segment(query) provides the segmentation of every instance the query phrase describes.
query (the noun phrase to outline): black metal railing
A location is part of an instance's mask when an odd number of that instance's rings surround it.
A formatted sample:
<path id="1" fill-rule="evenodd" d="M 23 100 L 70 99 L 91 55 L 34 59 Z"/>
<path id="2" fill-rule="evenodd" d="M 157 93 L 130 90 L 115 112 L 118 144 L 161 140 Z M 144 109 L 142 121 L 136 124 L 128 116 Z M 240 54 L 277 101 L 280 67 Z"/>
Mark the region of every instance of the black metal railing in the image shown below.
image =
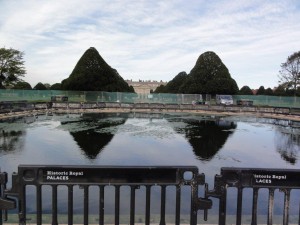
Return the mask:
<path id="1" fill-rule="evenodd" d="M 209 189 L 208 185 L 205 180 L 205 175 L 199 173 L 197 167 L 189 166 L 167 166 L 145 167 L 111 166 L 54 166 L 20 165 L 17 172 L 12 175 L 11 188 L 7 188 L 8 179 L 6 172 L 0 172 L 0 224 L 6 221 L 10 211 L 17 210 L 19 224 L 26 224 L 34 212 L 35 224 L 44 224 L 43 216 L 51 215 L 47 222 L 53 224 L 61 224 L 60 218 L 62 214 L 67 216 L 65 224 L 93 224 L 90 215 L 96 211 L 97 223 L 101 225 L 106 224 L 105 217 L 110 209 L 113 213 L 114 217 L 111 223 L 118 224 L 124 223 L 120 217 L 123 206 L 127 203 L 128 213 L 128 224 L 143 223 L 147 225 L 152 223 L 151 216 L 152 210 L 159 211 L 159 225 L 166 225 L 166 217 L 169 205 L 173 205 L 174 210 L 173 217 L 174 224 L 188 223 L 194 225 L 199 221 L 199 210 L 203 210 L 204 220 L 208 219 L 208 211 L 217 201 L 218 215 L 218 224 L 223 225 L 228 224 L 227 218 L 229 206 L 236 209 L 235 216 L 235 221 L 229 223 L 242 224 L 246 223 L 243 219 L 244 213 L 244 204 L 251 208 L 251 219 L 248 223 L 253 225 L 260 224 L 258 217 L 261 210 L 259 196 L 260 189 L 268 190 L 267 203 L 266 224 L 273 224 L 275 194 L 279 189 L 284 195 L 283 201 L 282 224 L 289 224 L 289 218 L 291 195 L 291 191 L 295 192 L 292 198 L 300 202 L 300 170 L 259 169 L 239 168 L 221 168 L 221 174 L 215 176 L 213 189 Z M 77 203 L 81 198 L 82 221 L 73 218 L 78 214 Z M 181 217 L 185 210 L 189 210 L 189 221 L 183 221 Z M 143 219 L 137 222 L 136 211 L 143 211 Z M 300 224 L 300 209 L 298 209 L 298 220 L 296 224 Z M 92 200 L 96 202 L 97 207 L 91 204 Z M 124 193 L 123 187 L 127 187 L 128 191 Z M 137 205 L 140 200 L 144 203 Z M 112 192 L 109 196 L 106 192 Z M 236 190 L 231 193 L 231 189 Z"/>
<path id="2" fill-rule="evenodd" d="M 204 185 L 204 174 L 198 174 L 198 167 L 92 167 L 82 166 L 78 167 L 66 166 L 19 166 L 17 174 L 13 174 L 12 188 L 7 191 L 4 186 L 1 199 L 1 209 L 5 210 L 9 204 L 9 209 L 13 208 L 15 202 L 9 197 L 16 197 L 18 200 L 18 211 L 20 224 L 25 224 L 28 219 L 26 216 L 27 205 L 26 192 L 26 187 L 31 186 L 36 187 L 35 195 L 36 221 L 37 224 L 42 224 L 42 186 L 51 186 L 52 218 L 52 224 L 58 224 L 58 187 L 62 185 L 67 186 L 68 206 L 67 212 L 68 216 L 68 224 L 73 224 L 73 216 L 74 186 L 79 185 L 83 190 L 83 224 L 89 224 L 89 188 L 96 185 L 99 189 L 99 224 L 104 224 L 104 217 L 105 211 L 104 202 L 104 187 L 113 185 L 115 189 L 114 199 L 115 197 L 114 208 L 115 213 L 114 224 L 120 224 L 120 187 L 125 186 L 130 186 L 130 224 L 135 224 L 135 203 L 136 189 L 143 185 L 146 189 L 145 216 L 145 224 L 150 224 L 150 211 L 151 189 L 154 186 L 161 186 L 160 223 L 162 225 L 166 224 L 165 220 L 166 202 L 166 190 L 167 186 L 176 186 L 176 219 L 175 223 L 180 225 L 180 215 L 181 187 L 184 186 L 190 187 L 191 201 L 190 224 L 197 224 L 197 212 L 201 207 L 202 202 L 209 206 L 210 201 L 198 198 L 198 185 Z"/>
<path id="3" fill-rule="evenodd" d="M 267 189 L 269 192 L 268 197 L 268 201 L 267 224 L 273 224 L 274 204 L 274 194 L 275 190 L 279 190 L 284 193 L 283 219 L 282 224 L 289 224 L 289 207 L 291 190 L 296 189 L 300 189 L 300 170 L 295 170 L 265 169 L 233 168 L 221 168 L 221 175 L 216 175 L 214 185 L 214 189 L 206 192 L 206 197 L 214 197 L 220 199 L 219 212 L 219 224 L 224 225 L 226 224 L 227 193 L 228 188 L 232 187 L 237 189 L 236 208 L 236 224 L 242 224 L 242 214 L 243 192 L 246 188 L 250 188 L 253 190 L 252 195 L 252 209 L 251 224 L 253 225 L 258 224 L 257 218 L 258 214 L 258 205 L 259 189 Z M 300 224 L 300 212 L 299 210 L 298 224 Z M 296 194 L 300 197 L 300 191 Z M 231 204 L 235 204 L 232 201 Z"/>

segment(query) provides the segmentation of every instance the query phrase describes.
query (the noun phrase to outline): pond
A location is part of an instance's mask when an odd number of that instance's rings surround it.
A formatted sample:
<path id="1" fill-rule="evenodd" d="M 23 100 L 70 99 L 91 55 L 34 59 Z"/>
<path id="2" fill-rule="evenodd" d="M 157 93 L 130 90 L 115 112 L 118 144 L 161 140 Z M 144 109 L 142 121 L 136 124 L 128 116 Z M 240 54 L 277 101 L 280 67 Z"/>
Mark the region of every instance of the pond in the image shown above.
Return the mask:
<path id="1" fill-rule="evenodd" d="M 297 123 L 290 125 L 290 121 L 270 119 L 243 117 L 221 117 L 204 115 L 184 114 L 158 114 L 128 113 L 121 114 L 115 113 L 104 113 L 100 114 L 57 114 L 32 116 L 0 122 L 0 159 L 1 171 L 8 172 L 9 176 L 16 170 L 19 164 L 60 165 L 140 165 L 144 166 L 169 165 L 191 165 L 199 167 L 199 172 L 205 174 L 207 183 L 212 187 L 215 175 L 220 173 L 220 167 L 242 167 L 296 169 L 300 169 L 300 129 Z M 294 214 L 298 212 L 298 204 Z"/>

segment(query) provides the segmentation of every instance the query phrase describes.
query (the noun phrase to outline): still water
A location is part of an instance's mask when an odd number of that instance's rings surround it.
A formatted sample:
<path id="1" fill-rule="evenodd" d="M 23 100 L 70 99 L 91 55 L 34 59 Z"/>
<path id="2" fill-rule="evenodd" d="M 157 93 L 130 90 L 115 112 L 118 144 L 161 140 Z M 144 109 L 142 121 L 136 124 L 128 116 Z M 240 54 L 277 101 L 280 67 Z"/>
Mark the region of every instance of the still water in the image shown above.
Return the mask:
<path id="1" fill-rule="evenodd" d="M 7 121 L 1 121 L 0 126 L 0 159 L 1 171 L 5 171 L 9 174 L 17 170 L 18 164 L 95 165 L 147 165 L 151 166 L 160 165 L 191 165 L 199 167 L 199 173 L 205 173 L 207 183 L 212 187 L 215 174 L 219 174 L 222 167 L 285 168 L 300 169 L 300 128 L 295 124 L 291 127 L 288 121 L 269 119 L 242 117 L 221 117 L 186 114 L 112 114 L 87 114 L 41 115 L 37 117 L 28 117 Z"/>

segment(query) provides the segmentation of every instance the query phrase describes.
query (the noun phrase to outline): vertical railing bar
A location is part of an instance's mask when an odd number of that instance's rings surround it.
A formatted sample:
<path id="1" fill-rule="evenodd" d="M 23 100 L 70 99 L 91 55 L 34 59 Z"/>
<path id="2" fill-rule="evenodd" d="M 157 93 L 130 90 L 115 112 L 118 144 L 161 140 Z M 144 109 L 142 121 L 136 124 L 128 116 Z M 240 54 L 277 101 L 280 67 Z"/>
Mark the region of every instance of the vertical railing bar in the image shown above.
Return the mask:
<path id="1" fill-rule="evenodd" d="M 36 212 L 37 220 L 37 225 L 41 225 L 42 223 L 42 199 L 41 194 L 42 196 L 41 189 L 41 185 L 37 185 L 36 190 L 37 197 L 36 201 L 38 202 L 36 202 L 37 208 Z"/>
<path id="2" fill-rule="evenodd" d="M 180 224 L 180 216 L 181 208 L 180 210 L 181 202 L 181 189 L 180 185 L 176 185 L 176 211 L 175 220 L 175 224 L 178 225 Z"/>
<path id="3" fill-rule="evenodd" d="M 57 185 L 52 185 L 52 225 L 58 225 L 57 214 Z"/>
<path id="4" fill-rule="evenodd" d="M 226 209 L 227 195 L 227 191 L 226 187 L 221 187 L 223 188 L 222 192 L 222 196 L 220 197 L 219 208 L 219 225 L 225 225 L 226 223 Z"/>
<path id="5" fill-rule="evenodd" d="M 7 173 L 5 172 L 3 173 L 4 177 L 5 177 L 0 186 L 0 197 L 4 197 L 4 191 L 6 190 L 7 178 Z M 3 221 L 3 218 L 5 222 L 6 221 L 8 220 L 8 210 L 0 210 L 0 218 L 1 216 L 0 221 L 1 225 L 2 225 Z M 3 212 L 4 214 L 4 219 L 3 216 Z M 0 171 L 1 173 L 1 169 Z"/>
<path id="6" fill-rule="evenodd" d="M 99 202 L 100 200 L 99 205 L 99 225 L 104 225 L 104 186 L 100 186 L 100 193 Z"/>
<path id="7" fill-rule="evenodd" d="M 68 225 L 72 225 L 73 223 L 73 187 L 72 185 L 68 185 Z"/>
<path id="8" fill-rule="evenodd" d="M 26 188 L 25 184 L 22 188 L 22 190 L 20 194 L 20 196 L 18 200 L 20 206 L 19 209 L 19 223 L 22 224 L 26 224 Z"/>
<path id="9" fill-rule="evenodd" d="M 258 188 L 253 188 L 253 196 L 252 211 L 252 218 L 251 225 L 257 225 L 257 209 L 258 193 Z"/>
<path id="10" fill-rule="evenodd" d="M 145 217 L 145 225 L 149 225 L 150 223 L 150 213 L 151 197 L 151 187 L 152 186 L 148 185 L 146 187 L 146 202 Z"/>
<path id="11" fill-rule="evenodd" d="M 4 197 L 4 192 L 6 189 L 7 179 L 6 175 L 7 177 L 7 173 L 6 172 L 2 173 L 4 174 L 5 178 L 0 186 L 0 197 Z M 5 222 L 6 221 L 8 220 L 8 210 L 0 210 L 0 224 L 2 225 L 3 221 L 3 218 Z M 4 219 L 3 216 L 3 212 L 4 214 Z M 1 169 L 0 171 L 1 173 Z"/>
<path id="12" fill-rule="evenodd" d="M 89 220 L 89 187 L 88 185 L 84 185 L 84 225 L 88 225 L 89 221 L 88 218 Z"/>
<path id="13" fill-rule="evenodd" d="M 197 208 L 198 194 L 198 183 L 193 181 L 191 181 L 191 203 L 190 220 L 190 224 L 192 225 L 196 225 L 197 223 L 197 210 L 198 212 Z"/>
<path id="14" fill-rule="evenodd" d="M 4 185 L 2 184 L 0 184 L 0 197 L 3 197 L 4 187 Z M 3 223 L 3 210 L 0 210 L 0 225 L 4 224 Z"/>
<path id="15" fill-rule="evenodd" d="M 273 223 L 273 217 L 274 201 L 274 190 L 275 189 L 271 188 L 269 190 L 269 195 L 268 210 L 268 219 L 267 223 L 268 225 L 272 225 Z"/>
<path id="16" fill-rule="evenodd" d="M 4 193 L 3 193 L 5 188 L 4 185 L 6 184 L 0 184 L 0 197 L 3 197 Z M 0 211 L 0 225 L 4 224 L 3 223 L 3 212 L 5 211 L 1 210 Z M 1 173 L 1 169 L 0 171 Z"/>
<path id="17" fill-rule="evenodd" d="M 117 185 L 115 187 L 115 225 L 119 225 L 120 208 L 120 187 L 121 186 Z"/>
<path id="18" fill-rule="evenodd" d="M 8 210 L 5 210 L 4 213 L 4 221 L 7 221 L 8 219 Z"/>
<path id="19" fill-rule="evenodd" d="M 237 225 L 241 225 L 242 217 L 242 201 L 243 193 L 243 189 L 242 187 L 238 187 L 237 198 L 237 208 L 236 223 Z"/>
<path id="20" fill-rule="evenodd" d="M 208 185 L 206 182 L 204 186 L 205 194 L 206 195 L 204 195 L 207 200 L 208 197 L 208 193 L 207 195 L 208 191 Z M 208 215 L 208 210 L 204 210 L 204 221 L 207 221 Z"/>
<path id="21" fill-rule="evenodd" d="M 5 210 L 4 213 L 4 221 L 7 221 L 8 219 L 8 210 Z"/>
<path id="22" fill-rule="evenodd" d="M 283 190 L 284 194 L 284 208 L 283 221 L 283 225 L 288 225 L 289 221 L 289 210 L 290 194 L 290 189 L 285 189 Z"/>
<path id="23" fill-rule="evenodd" d="M 299 202 L 299 208 L 298 221 L 298 225 L 300 225 L 300 200 Z"/>
<path id="24" fill-rule="evenodd" d="M 161 188 L 161 210 L 160 221 L 160 225 L 164 225 L 166 224 L 165 220 L 165 216 L 166 200 L 166 185 L 162 185 Z"/>
<path id="25" fill-rule="evenodd" d="M 130 225 L 134 225 L 135 217 L 135 192 L 136 186 L 131 186 L 131 192 L 130 207 Z"/>

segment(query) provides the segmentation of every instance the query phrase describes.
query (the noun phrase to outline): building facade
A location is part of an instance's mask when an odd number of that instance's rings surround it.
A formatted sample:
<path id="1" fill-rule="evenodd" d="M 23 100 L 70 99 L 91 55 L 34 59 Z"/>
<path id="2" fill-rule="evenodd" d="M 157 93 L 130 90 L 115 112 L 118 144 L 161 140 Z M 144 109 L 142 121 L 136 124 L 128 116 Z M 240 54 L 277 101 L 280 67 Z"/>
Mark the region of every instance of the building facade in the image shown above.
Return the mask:
<path id="1" fill-rule="evenodd" d="M 135 92 L 138 94 L 148 94 L 155 90 L 155 89 L 161 85 L 166 85 L 167 83 L 168 82 L 159 81 L 161 82 L 155 81 L 137 81 L 127 80 L 125 81 L 129 84 L 128 85 L 133 87 Z"/>

